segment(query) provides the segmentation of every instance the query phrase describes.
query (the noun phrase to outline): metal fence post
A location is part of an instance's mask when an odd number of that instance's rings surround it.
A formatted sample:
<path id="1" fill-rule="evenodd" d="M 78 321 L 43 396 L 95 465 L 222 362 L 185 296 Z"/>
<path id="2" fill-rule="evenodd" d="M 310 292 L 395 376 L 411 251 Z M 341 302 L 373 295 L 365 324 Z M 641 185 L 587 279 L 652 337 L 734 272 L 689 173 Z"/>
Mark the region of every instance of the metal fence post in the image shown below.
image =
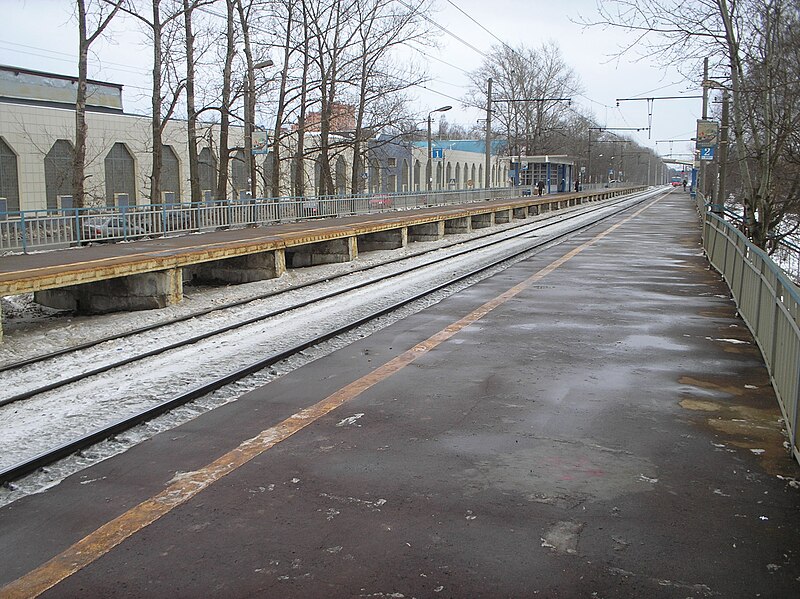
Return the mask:
<path id="1" fill-rule="evenodd" d="M 25 216 L 25 212 L 21 210 L 20 215 L 20 221 L 22 237 L 22 245 L 23 253 L 27 253 L 27 230 Z"/>

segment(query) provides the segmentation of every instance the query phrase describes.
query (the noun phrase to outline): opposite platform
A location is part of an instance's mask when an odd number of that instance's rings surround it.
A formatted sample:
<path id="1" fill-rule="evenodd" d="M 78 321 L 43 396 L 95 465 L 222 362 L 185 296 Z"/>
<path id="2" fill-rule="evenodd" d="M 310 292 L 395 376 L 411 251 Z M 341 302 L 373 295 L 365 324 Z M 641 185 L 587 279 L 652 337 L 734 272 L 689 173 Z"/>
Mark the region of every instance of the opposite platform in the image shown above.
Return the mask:
<path id="1" fill-rule="evenodd" d="M 102 597 L 794 597 L 800 588 L 800 492 L 790 484 L 800 473 L 783 445 L 778 409 L 763 363 L 722 282 L 701 254 L 698 217 L 687 194 L 673 193 L 603 223 L 239 399 L 70 478 L 55 488 L 0 509 L 0 597 Z"/>

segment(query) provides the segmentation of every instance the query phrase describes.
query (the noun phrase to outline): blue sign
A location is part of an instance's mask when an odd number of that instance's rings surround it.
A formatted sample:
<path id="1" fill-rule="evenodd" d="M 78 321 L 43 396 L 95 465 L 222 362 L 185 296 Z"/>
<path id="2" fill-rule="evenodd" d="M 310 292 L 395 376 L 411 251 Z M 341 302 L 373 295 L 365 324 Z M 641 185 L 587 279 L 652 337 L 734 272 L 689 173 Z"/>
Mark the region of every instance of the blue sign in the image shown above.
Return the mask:
<path id="1" fill-rule="evenodd" d="M 443 148 L 433 148 L 431 151 L 431 155 L 432 159 L 443 159 Z"/>
<path id="2" fill-rule="evenodd" d="M 714 159 L 715 149 L 713 145 L 708 147 L 700 147 L 700 160 L 704 160 L 709 161 Z"/>

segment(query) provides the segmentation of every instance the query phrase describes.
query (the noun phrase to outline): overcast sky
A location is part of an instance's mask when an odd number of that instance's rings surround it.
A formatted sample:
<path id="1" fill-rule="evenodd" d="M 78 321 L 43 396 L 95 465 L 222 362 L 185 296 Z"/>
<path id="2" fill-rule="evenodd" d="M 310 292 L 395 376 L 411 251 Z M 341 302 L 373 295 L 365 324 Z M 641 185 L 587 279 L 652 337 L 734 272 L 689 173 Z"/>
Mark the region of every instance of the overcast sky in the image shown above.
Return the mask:
<path id="1" fill-rule="evenodd" d="M 556 40 L 566 61 L 580 77 L 585 93 L 572 99 L 576 104 L 590 108 L 601 125 L 611 127 L 648 127 L 648 103 L 644 101 L 616 103 L 616 98 L 699 95 L 700 91 L 673 68 L 631 55 L 618 60 L 612 57 L 626 40 L 622 32 L 597 28 L 586 29 L 574 22 L 582 15 L 590 20 L 596 17 L 596 0 L 436 0 L 439 9 L 433 16 L 435 21 L 483 52 L 499 42 L 474 21 L 511 46 L 522 44 L 535 47 L 547 40 Z M 72 75 L 77 75 L 77 36 L 73 12 L 74 0 L 0 0 L 3 9 L 0 21 L 0 63 L 8 65 Z M 464 95 L 468 82 L 464 71 L 476 69 L 483 56 L 440 30 L 438 37 L 441 48 L 430 53 L 453 66 L 429 59 L 429 68 L 432 79 L 427 90 L 417 90 L 417 106 L 421 114 L 444 104 L 452 104 L 455 108 L 446 114 L 449 120 L 469 125 L 482 115 L 461 107 L 455 99 Z M 142 113 L 148 112 L 149 55 L 146 49 L 133 40 L 134 36 L 118 27 L 112 32 L 118 43 L 104 42 L 90 63 L 90 78 L 124 84 L 124 105 L 128 111 Z M 695 123 L 701 112 L 701 101 L 697 99 L 654 101 L 651 133 L 629 133 L 640 143 L 654 147 L 663 155 L 690 151 L 691 143 L 655 144 L 656 140 L 687 139 L 694 135 Z"/>

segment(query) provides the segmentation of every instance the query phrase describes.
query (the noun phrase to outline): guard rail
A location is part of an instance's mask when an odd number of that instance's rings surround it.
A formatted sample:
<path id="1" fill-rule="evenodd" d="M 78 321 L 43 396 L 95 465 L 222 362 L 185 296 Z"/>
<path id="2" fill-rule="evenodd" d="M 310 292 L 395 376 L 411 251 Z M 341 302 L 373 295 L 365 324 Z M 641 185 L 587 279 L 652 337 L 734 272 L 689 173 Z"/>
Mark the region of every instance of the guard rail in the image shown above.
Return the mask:
<path id="1" fill-rule="evenodd" d="M 730 289 L 740 315 L 751 331 L 763 355 L 784 419 L 792 454 L 800 463 L 800 440 L 798 436 L 800 401 L 800 291 L 783 270 L 762 250 L 754 245 L 734 225 L 708 210 L 701 196 L 698 193 L 698 208 L 704 220 L 703 231 L 703 243 L 706 254 L 713 267 L 720 272 Z"/>

